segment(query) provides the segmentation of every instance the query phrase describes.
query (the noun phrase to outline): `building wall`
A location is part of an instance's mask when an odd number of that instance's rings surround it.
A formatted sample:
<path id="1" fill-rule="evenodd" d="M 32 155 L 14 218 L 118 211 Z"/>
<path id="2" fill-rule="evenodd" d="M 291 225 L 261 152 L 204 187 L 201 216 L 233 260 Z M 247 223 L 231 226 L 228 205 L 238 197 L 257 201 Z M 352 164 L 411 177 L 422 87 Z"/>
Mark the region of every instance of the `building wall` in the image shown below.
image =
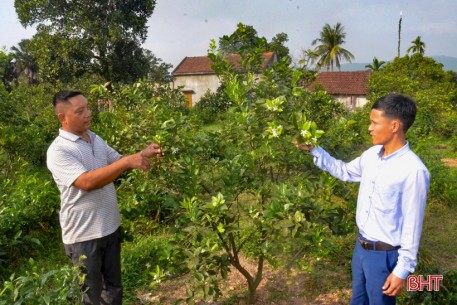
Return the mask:
<path id="1" fill-rule="evenodd" d="M 186 95 L 191 94 L 192 96 L 192 106 L 199 102 L 202 96 L 209 90 L 214 93 L 219 88 L 220 84 L 219 78 L 214 74 L 208 74 L 204 75 L 184 75 L 174 76 L 173 88 L 183 87 L 181 89 Z M 336 95 L 332 95 L 336 100 L 344 104 L 346 108 L 350 110 L 361 107 L 368 103 L 366 96 L 360 96 Z"/>
<path id="2" fill-rule="evenodd" d="M 357 108 L 363 107 L 364 105 L 368 103 L 367 97 L 363 96 L 350 96 L 342 95 L 338 95 L 333 97 L 340 102 L 344 104 L 347 109 L 351 110 Z"/>
<path id="3" fill-rule="evenodd" d="M 212 92 L 216 92 L 220 85 L 220 82 L 218 78 L 215 74 L 210 75 L 186 75 L 174 76 L 174 88 L 183 87 L 182 90 L 187 92 L 192 91 L 192 106 L 199 102 L 201 98 L 206 92 L 208 89 Z"/>

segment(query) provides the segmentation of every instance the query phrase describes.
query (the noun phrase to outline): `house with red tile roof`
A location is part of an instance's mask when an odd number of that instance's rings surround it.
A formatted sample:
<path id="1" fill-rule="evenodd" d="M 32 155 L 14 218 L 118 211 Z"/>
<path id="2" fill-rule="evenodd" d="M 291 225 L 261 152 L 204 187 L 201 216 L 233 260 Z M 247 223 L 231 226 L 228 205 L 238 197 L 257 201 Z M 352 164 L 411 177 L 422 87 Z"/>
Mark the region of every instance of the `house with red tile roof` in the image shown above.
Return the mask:
<path id="1" fill-rule="evenodd" d="M 215 93 L 221 84 L 218 77 L 211 67 L 213 63 L 208 56 L 199 56 L 197 57 L 185 57 L 172 73 L 173 81 L 173 88 L 181 88 L 181 91 L 188 101 L 189 108 L 190 107 L 194 106 L 208 90 Z M 262 68 L 266 69 L 274 63 L 278 61 L 276 54 L 272 52 L 267 52 L 262 54 L 263 61 Z M 227 58 L 233 65 L 234 69 L 240 70 L 240 55 L 236 54 L 228 54 Z"/>
<path id="2" fill-rule="evenodd" d="M 326 92 L 337 100 L 341 102 L 349 109 L 353 109 L 364 106 L 368 102 L 367 98 L 368 92 L 369 77 L 371 73 L 370 71 L 347 71 L 343 72 L 319 72 L 315 81 L 306 87 L 313 92 L 316 86 L 321 86 Z"/>

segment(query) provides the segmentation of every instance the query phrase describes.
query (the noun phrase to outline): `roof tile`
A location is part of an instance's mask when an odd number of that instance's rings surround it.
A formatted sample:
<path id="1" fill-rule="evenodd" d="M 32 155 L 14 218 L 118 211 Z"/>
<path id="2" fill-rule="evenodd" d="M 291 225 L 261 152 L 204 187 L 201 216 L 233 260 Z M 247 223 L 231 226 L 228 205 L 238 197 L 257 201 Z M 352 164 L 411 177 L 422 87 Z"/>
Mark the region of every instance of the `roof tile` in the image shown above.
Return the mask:
<path id="1" fill-rule="evenodd" d="M 211 68 L 212 63 L 211 59 L 207 56 L 199 56 L 195 57 L 185 57 L 172 73 L 172 75 L 178 75 L 201 74 L 214 74 L 214 72 Z M 267 52 L 262 54 L 263 59 L 264 57 L 264 62 L 262 66 L 264 69 L 275 61 L 275 54 L 272 52 Z M 236 54 L 227 54 L 227 59 L 234 65 L 235 69 L 240 69 L 240 55 Z"/>
<path id="2" fill-rule="evenodd" d="M 345 72 L 320 72 L 318 75 L 316 80 L 311 84 L 307 86 L 309 90 L 314 90 L 315 85 L 318 84 L 322 85 L 326 92 L 331 95 L 368 95 L 368 80 L 371 73 L 370 71 L 347 71 Z"/>

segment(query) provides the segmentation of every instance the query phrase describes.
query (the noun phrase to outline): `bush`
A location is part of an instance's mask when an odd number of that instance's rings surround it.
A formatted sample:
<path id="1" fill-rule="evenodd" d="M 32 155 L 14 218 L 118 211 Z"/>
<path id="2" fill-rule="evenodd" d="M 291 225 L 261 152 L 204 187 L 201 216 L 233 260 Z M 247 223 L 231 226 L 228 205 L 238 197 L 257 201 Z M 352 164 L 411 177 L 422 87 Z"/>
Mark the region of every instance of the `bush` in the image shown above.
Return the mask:
<path id="1" fill-rule="evenodd" d="M 176 244 L 179 243 L 179 235 L 171 236 L 160 234 L 156 234 L 159 236 L 151 235 L 138 236 L 133 242 L 124 242 L 122 248 L 122 257 L 123 279 L 125 294 L 125 299 L 135 299 L 134 293 L 138 288 L 155 286 L 161 282 L 174 277 L 184 272 L 185 268 L 183 260 L 183 256 Z"/>
<path id="2" fill-rule="evenodd" d="M 435 149 L 430 149 L 433 144 L 433 139 L 429 138 L 425 138 L 416 145 L 413 145 L 412 149 L 415 150 L 418 155 L 423 161 L 429 171 L 431 176 L 430 187 L 428 198 L 428 200 L 450 205 L 456 204 L 457 180 L 457 171 L 452 170 L 441 161 L 441 156 L 437 153 Z"/>
<path id="3" fill-rule="evenodd" d="M 18 160 L 13 166 L 13 170 L 4 172 L 0 171 L 0 191 L 3 195 L 0 198 L 0 258 L 4 257 L 0 262 L 0 277 L 2 277 L 4 269 L 17 260 L 21 259 L 25 253 L 29 254 L 33 253 L 34 248 L 41 246 L 40 239 L 45 238 L 57 227 L 57 213 L 60 201 L 57 188 L 53 184 L 50 173 L 38 170 L 22 160 Z"/>
<path id="4" fill-rule="evenodd" d="M 219 115 L 227 111 L 231 105 L 230 101 L 224 92 L 222 86 L 214 93 L 207 91 L 197 104 L 194 106 L 193 110 L 194 114 L 201 118 L 204 124 L 212 123 L 218 119 Z"/>
<path id="5" fill-rule="evenodd" d="M 44 164 L 46 152 L 47 148 L 58 131 L 59 123 L 55 116 L 52 104 L 52 94 L 54 90 L 50 85 L 27 86 L 22 84 L 13 89 L 8 95 L 0 95 L 0 149 L 10 161 L 14 160 L 20 157 L 33 165 Z"/>
<path id="6" fill-rule="evenodd" d="M 0 289 L 0 305 L 39 305 L 43 304 L 56 305 L 63 305 L 72 304 L 77 305 L 82 304 L 82 296 L 80 288 L 83 282 L 83 276 L 80 270 L 81 266 L 69 267 L 65 266 L 58 269 L 47 271 L 37 266 L 33 259 L 29 259 L 29 271 L 26 271 L 24 275 L 17 276 L 14 274 L 10 276 L 9 280 L 5 281 Z"/>

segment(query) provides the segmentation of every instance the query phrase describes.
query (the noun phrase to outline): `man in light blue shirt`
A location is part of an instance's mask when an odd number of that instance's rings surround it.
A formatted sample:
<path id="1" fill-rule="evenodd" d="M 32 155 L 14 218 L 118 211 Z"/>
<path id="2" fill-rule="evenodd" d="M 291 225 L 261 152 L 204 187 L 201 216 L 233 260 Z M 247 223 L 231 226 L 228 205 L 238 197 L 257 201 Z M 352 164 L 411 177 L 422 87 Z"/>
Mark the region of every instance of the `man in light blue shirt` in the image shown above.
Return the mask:
<path id="1" fill-rule="evenodd" d="M 409 98 L 398 94 L 389 94 L 376 101 L 372 107 L 370 117 L 371 124 L 368 129 L 374 146 L 367 150 L 359 157 L 348 163 L 335 159 L 320 147 L 297 145 L 299 149 L 310 151 L 314 158 L 315 165 L 328 172 L 333 176 L 344 181 L 360 182 L 357 204 L 356 221 L 359 231 L 352 259 L 352 305 L 395 304 L 397 295 L 403 288 L 406 277 L 415 270 L 425 208 L 430 181 L 430 174 L 420 159 L 409 147 L 405 134 L 414 121 L 417 110 L 415 102 Z"/>

